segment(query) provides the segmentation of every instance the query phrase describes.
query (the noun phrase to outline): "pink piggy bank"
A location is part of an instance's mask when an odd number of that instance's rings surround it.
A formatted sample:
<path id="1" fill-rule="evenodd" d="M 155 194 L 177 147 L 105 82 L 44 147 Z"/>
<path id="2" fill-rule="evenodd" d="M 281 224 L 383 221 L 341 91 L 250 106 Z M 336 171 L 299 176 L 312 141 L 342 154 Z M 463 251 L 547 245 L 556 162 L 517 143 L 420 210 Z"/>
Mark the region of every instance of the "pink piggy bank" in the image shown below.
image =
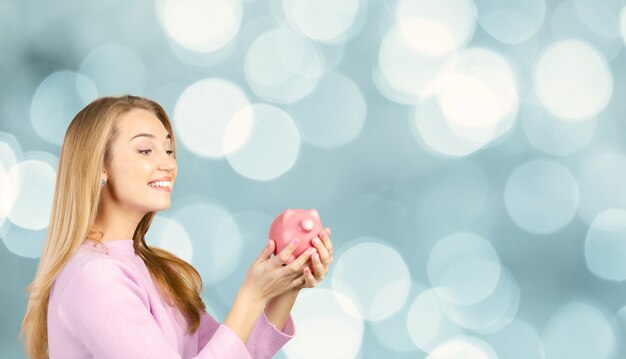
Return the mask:
<path id="1" fill-rule="evenodd" d="M 289 258 L 285 264 L 288 264 L 309 248 L 314 246 L 310 241 L 317 236 L 324 229 L 320 220 L 320 216 L 316 209 L 305 210 L 303 209 L 287 209 L 276 218 L 271 225 L 269 235 L 270 239 L 274 240 L 276 245 L 274 255 L 280 253 L 294 238 L 300 238 L 300 243 Z"/>

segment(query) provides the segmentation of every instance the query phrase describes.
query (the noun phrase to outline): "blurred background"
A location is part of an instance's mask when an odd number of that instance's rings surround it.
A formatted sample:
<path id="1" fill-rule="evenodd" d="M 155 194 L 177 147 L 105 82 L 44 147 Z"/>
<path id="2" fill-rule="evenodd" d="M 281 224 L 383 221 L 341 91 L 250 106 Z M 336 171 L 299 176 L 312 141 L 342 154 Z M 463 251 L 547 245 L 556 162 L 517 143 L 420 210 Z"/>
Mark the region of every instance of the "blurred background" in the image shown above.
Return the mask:
<path id="1" fill-rule="evenodd" d="M 621 0 L 405 0 L 304 0 L 14 1 L 0 0 L 0 275 L 0 358 L 25 358 L 16 337 L 26 308 L 25 288 L 33 278 L 47 232 L 58 159 L 65 130 L 77 111 L 99 96 L 132 93 L 161 102 L 173 121 L 178 145 L 179 173 L 170 209 L 158 213 L 147 235 L 148 243 L 168 249 L 189 262 L 202 274 L 205 287 L 202 295 L 210 313 L 223 322 L 247 270 L 266 242 L 271 221 L 286 208 L 317 208 L 324 225 L 332 229 L 335 258 L 328 276 L 316 289 L 303 289 L 293 310 L 297 334 L 275 357 L 280 358 L 595 358 L 626 358 L 626 100 L 626 8 Z"/>

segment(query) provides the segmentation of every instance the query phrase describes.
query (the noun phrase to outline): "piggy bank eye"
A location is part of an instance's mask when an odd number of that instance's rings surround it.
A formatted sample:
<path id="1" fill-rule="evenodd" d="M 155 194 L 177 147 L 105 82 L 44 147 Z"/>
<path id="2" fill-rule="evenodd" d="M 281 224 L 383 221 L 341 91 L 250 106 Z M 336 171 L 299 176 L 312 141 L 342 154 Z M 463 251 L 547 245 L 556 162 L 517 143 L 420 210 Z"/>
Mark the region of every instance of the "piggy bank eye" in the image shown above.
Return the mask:
<path id="1" fill-rule="evenodd" d="M 301 226 L 301 227 L 305 232 L 309 232 L 313 229 L 314 225 L 313 221 L 310 219 L 305 219 L 300 222 Z"/>

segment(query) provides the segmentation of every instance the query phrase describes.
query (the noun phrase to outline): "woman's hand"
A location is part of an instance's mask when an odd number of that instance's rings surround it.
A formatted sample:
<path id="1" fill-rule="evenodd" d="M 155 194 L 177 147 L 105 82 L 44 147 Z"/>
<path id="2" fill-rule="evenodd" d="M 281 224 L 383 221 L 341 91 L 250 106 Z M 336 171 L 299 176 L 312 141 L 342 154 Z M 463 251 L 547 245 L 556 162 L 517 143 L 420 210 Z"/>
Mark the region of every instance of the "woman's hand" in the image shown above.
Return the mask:
<path id="1" fill-rule="evenodd" d="M 332 244 L 329 238 L 331 229 L 327 228 L 319 234 L 318 241 L 313 241 L 313 244 L 319 254 L 316 260 L 309 257 L 302 269 L 301 274 L 295 281 L 299 284 L 291 289 L 271 299 L 267 304 L 265 311 L 268 320 L 277 328 L 283 328 L 289 316 L 293 306 L 301 289 L 305 287 L 313 287 L 323 279 L 328 270 L 328 268 L 333 259 L 332 252 Z M 312 262 L 312 269 L 308 266 Z M 323 235 L 324 231 L 327 235 Z M 303 256 L 301 255 L 297 260 Z"/>
<path id="2" fill-rule="evenodd" d="M 312 240 L 314 246 L 317 250 L 317 253 L 313 254 L 311 258 L 312 263 L 312 267 L 306 266 L 303 270 L 303 284 L 299 285 L 294 289 L 299 290 L 302 288 L 310 288 L 314 287 L 323 280 L 329 269 L 330 264 L 333 260 L 333 250 L 332 243 L 330 240 L 330 228 L 325 228 L 317 237 Z"/>
<path id="3" fill-rule="evenodd" d="M 249 269 L 241 289 L 244 290 L 256 300 L 266 303 L 273 298 L 284 293 L 292 290 L 303 284 L 306 284 L 305 279 L 302 274 L 305 267 L 310 260 L 312 254 L 318 251 L 314 248 L 310 248 L 304 252 L 289 264 L 284 264 L 290 257 L 293 251 L 297 248 L 298 244 L 293 242 L 286 246 L 278 255 L 271 257 L 275 247 L 274 241 L 270 240 L 262 252 Z"/>

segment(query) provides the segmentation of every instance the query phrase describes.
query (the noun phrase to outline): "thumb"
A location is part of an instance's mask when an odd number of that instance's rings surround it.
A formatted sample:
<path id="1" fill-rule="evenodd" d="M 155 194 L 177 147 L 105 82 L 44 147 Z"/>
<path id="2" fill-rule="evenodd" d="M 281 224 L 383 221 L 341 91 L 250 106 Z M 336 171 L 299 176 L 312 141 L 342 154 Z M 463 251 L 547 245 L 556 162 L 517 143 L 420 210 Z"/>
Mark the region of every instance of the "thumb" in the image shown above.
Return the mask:
<path id="1" fill-rule="evenodd" d="M 256 261 L 259 262 L 269 259 L 275 248 L 275 243 L 274 241 L 270 239 L 267 244 L 263 249 Z"/>

